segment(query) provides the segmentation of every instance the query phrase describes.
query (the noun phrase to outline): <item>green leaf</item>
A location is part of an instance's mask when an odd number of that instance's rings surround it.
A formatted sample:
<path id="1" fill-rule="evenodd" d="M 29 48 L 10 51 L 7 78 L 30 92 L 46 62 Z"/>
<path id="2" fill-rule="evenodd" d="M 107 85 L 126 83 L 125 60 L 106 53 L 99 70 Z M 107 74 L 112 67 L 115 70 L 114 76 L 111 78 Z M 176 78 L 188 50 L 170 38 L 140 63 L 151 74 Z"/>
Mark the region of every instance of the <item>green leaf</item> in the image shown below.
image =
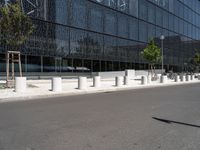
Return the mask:
<path id="1" fill-rule="evenodd" d="M 15 3 L 9 4 L 10 5 L 0 7 L 0 43 L 3 44 L 16 47 L 21 45 L 28 40 L 29 36 L 30 36 L 34 29 L 34 25 L 32 23 L 31 19 L 22 11 L 19 0 Z"/>

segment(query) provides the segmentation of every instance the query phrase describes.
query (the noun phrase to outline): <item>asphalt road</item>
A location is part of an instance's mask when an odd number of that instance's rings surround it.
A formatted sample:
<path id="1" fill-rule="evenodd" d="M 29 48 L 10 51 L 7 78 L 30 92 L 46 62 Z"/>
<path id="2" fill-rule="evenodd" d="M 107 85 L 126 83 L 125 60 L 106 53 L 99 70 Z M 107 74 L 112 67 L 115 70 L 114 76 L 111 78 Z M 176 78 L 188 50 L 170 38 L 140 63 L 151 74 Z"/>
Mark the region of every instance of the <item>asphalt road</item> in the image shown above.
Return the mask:
<path id="1" fill-rule="evenodd" d="M 134 90 L 129 91 L 113 92 L 65 97 L 26 101 L 27 102 L 13 102 L 0 104 L 0 150 L 200 150 L 200 84 L 192 84 L 190 85 L 184 85 L 158 88 Z"/>

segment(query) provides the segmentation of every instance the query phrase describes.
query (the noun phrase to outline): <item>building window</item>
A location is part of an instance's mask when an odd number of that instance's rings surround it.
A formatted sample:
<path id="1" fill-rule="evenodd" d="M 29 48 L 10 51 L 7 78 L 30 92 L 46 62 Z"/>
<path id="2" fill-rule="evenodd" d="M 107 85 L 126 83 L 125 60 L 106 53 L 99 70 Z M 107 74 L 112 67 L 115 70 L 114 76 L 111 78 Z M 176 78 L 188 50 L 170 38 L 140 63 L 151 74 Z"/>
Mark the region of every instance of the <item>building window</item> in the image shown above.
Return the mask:
<path id="1" fill-rule="evenodd" d="M 50 21 L 66 25 L 68 21 L 68 0 L 57 0 L 55 1 L 48 1 L 49 6 L 48 17 L 49 21 Z"/>
<path id="2" fill-rule="evenodd" d="M 129 23 L 129 35 L 131 39 L 138 40 L 138 32 L 139 28 L 138 27 L 138 19 L 130 18 Z"/>
<path id="3" fill-rule="evenodd" d="M 156 25 L 162 26 L 163 24 L 163 17 L 162 10 L 160 8 L 156 7 Z"/>
<path id="4" fill-rule="evenodd" d="M 155 12 L 156 14 L 155 7 L 155 6 L 150 3 L 148 3 L 148 22 L 153 23 L 155 24 L 156 20 L 155 22 L 156 18 L 154 17 L 156 16 Z"/>
<path id="5" fill-rule="evenodd" d="M 116 35 L 117 28 L 116 24 L 117 26 L 117 15 L 116 17 L 115 13 L 107 11 L 105 13 L 105 24 L 104 22 L 105 28 L 105 33 L 110 34 Z"/>
<path id="6" fill-rule="evenodd" d="M 107 59 L 116 58 L 117 56 L 117 47 L 116 38 L 114 37 L 108 36 L 104 36 L 104 57 Z"/>
<path id="7" fill-rule="evenodd" d="M 128 37 L 128 18 L 126 16 L 122 15 L 118 15 L 118 35 L 122 37 Z"/>
<path id="8" fill-rule="evenodd" d="M 83 52 L 87 50 L 86 45 L 87 47 L 87 37 L 84 31 L 79 30 L 75 29 L 71 29 L 70 32 L 70 56 L 82 57 L 83 56 Z"/>
<path id="9" fill-rule="evenodd" d="M 147 20 L 148 15 L 148 11 L 147 4 L 145 0 L 139 0 L 139 17 L 144 20 Z"/>
<path id="10" fill-rule="evenodd" d="M 82 28 L 86 28 L 86 2 L 82 0 L 73 0 L 72 3 L 72 25 L 74 25 L 74 26 Z"/>
<path id="11" fill-rule="evenodd" d="M 140 21 L 139 24 L 139 40 L 145 42 L 149 41 L 148 40 L 147 35 L 148 35 L 147 32 L 148 30 L 147 29 L 148 27 L 146 22 Z"/>
<path id="12" fill-rule="evenodd" d="M 137 17 L 138 17 L 138 0 L 130 0 L 129 3 L 129 13 L 134 16 Z"/>
<path id="13" fill-rule="evenodd" d="M 91 6 L 90 12 L 89 27 L 90 29 L 98 32 L 102 32 L 103 30 L 103 16 L 102 9 L 99 8 L 94 6 Z"/>
<path id="14" fill-rule="evenodd" d="M 41 56 L 27 56 L 27 65 L 26 63 L 27 67 L 27 72 L 41 72 Z"/>

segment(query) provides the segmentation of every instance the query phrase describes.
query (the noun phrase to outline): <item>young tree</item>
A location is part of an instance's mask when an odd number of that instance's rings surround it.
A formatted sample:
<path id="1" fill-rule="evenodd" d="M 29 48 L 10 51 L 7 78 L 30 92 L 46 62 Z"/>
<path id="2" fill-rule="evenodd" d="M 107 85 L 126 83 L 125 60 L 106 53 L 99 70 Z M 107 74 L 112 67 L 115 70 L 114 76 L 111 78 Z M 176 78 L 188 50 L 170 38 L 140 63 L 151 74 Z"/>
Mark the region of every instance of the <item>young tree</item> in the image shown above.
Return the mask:
<path id="1" fill-rule="evenodd" d="M 194 50 L 196 51 L 194 55 L 190 61 L 190 63 L 193 67 L 193 69 L 191 70 L 198 72 L 199 71 L 200 61 L 200 52 L 198 50 Z"/>
<path id="2" fill-rule="evenodd" d="M 16 50 L 18 49 L 20 45 L 24 44 L 26 40 L 27 40 L 34 29 L 34 25 L 32 23 L 31 19 L 22 11 L 19 0 L 15 0 L 17 1 L 15 3 L 11 3 L 0 7 L 0 43 L 6 46 L 8 46 L 13 48 Z"/>
<path id="3" fill-rule="evenodd" d="M 155 43 L 153 39 L 151 40 L 150 41 L 148 45 L 141 53 L 144 59 L 148 61 L 149 63 L 149 65 L 151 69 L 151 72 L 152 78 L 155 74 L 155 64 L 159 63 L 161 59 L 161 50 Z"/>

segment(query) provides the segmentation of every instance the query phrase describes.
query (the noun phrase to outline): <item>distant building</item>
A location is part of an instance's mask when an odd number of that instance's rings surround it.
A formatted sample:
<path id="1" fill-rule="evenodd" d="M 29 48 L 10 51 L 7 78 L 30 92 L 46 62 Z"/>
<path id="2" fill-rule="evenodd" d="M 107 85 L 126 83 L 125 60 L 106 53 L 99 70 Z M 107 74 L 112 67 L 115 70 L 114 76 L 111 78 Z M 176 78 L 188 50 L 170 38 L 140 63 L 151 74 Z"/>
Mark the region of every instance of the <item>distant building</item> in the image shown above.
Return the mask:
<path id="1" fill-rule="evenodd" d="M 164 46 L 164 65 L 167 70 L 172 69 L 176 71 L 182 71 L 185 65 L 193 55 L 196 49 L 200 49 L 200 0 L 21 0 L 21 5 L 23 9 L 32 19 L 36 29 L 28 42 L 21 48 L 22 52 L 23 68 L 23 72 L 58 72 L 111 71 L 115 71 L 127 69 L 147 69 L 148 65 L 146 61 L 141 58 L 140 52 L 143 50 L 150 39 L 154 38 L 157 44 L 160 46 L 160 35 L 165 35 Z M 2 45 L 0 48 L 0 72 L 5 72 L 5 54 L 6 48 Z M 9 4 L 9 0 L 3 1 Z M 157 67 L 162 66 L 158 63 Z"/>

